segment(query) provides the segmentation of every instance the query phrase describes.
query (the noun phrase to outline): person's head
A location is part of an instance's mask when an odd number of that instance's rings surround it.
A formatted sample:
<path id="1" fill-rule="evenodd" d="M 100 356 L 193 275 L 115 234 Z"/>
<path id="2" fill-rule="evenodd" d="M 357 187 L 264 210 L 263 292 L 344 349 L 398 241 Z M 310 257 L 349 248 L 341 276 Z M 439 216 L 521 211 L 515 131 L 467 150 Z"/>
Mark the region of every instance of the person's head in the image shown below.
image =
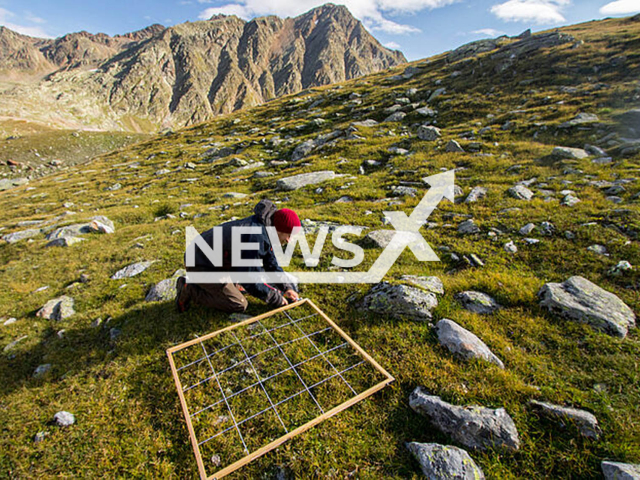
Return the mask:
<path id="1" fill-rule="evenodd" d="M 292 231 L 294 227 L 301 227 L 301 223 L 297 214 L 291 209 L 284 208 L 276 211 L 273 215 L 272 223 L 276 230 L 281 244 L 287 243 L 291 236 Z"/>

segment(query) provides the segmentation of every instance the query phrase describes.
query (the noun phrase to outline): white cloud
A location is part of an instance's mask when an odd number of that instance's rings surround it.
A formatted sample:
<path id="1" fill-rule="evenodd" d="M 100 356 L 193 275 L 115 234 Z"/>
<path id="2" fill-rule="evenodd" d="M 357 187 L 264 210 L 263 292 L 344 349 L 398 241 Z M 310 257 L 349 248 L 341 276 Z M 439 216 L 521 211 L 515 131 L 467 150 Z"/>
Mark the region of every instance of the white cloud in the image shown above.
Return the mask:
<path id="1" fill-rule="evenodd" d="M 398 43 L 391 41 L 386 43 L 383 46 L 389 49 L 395 50 L 399 50 L 401 47 Z"/>
<path id="2" fill-rule="evenodd" d="M 570 0 L 508 0 L 506 2 L 492 6 L 490 10 L 497 17 L 505 21 L 530 22 L 538 24 L 555 24 L 563 22 L 566 20 L 561 11 L 570 4 Z"/>
<path id="3" fill-rule="evenodd" d="M 637 0 L 618 0 L 609 3 L 600 8 L 599 12 L 603 15 L 620 15 L 631 14 L 635 13 L 640 12 L 640 2 Z"/>
<path id="4" fill-rule="evenodd" d="M 480 35 L 491 37 L 496 37 L 505 34 L 505 32 L 490 28 L 486 28 L 477 30 L 471 32 L 471 34 Z"/>
<path id="5" fill-rule="evenodd" d="M 25 15 L 25 19 L 32 23 L 41 24 L 47 23 L 46 22 L 46 20 L 36 16 L 31 12 L 26 10 Z"/>
<path id="6" fill-rule="evenodd" d="M 345 5 L 355 17 L 361 20 L 367 28 L 392 34 L 403 34 L 419 32 L 419 29 L 410 25 L 397 23 L 387 17 L 390 15 L 415 13 L 423 10 L 443 7 L 454 3 L 460 0 L 342 0 L 340 3 Z M 231 3 L 217 7 L 210 7 L 201 12 L 199 16 L 200 19 L 207 19 L 216 14 L 236 15 L 244 19 L 267 15 L 276 15 L 282 17 L 292 17 L 297 16 L 323 4 L 327 0 L 238 0 L 234 3 Z M 215 0 L 197 0 L 201 4 L 211 3 Z"/>
<path id="7" fill-rule="evenodd" d="M 16 15 L 6 9 L 0 8 L 0 26 L 3 26 L 18 33 L 34 37 L 45 38 L 53 38 L 45 32 L 41 27 L 31 26 L 26 26 L 14 23 L 9 19 L 15 19 Z"/>

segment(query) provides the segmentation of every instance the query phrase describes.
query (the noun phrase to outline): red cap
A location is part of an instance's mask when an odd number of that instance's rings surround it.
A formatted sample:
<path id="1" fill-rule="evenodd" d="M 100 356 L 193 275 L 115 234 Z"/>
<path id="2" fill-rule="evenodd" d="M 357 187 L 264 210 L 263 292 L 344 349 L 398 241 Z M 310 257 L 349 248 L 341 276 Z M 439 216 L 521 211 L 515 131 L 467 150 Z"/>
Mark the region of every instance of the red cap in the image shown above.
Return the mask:
<path id="1" fill-rule="evenodd" d="M 295 211 L 285 208 L 276 211 L 273 215 L 273 224 L 277 231 L 285 233 L 291 233 L 294 227 L 301 227 L 301 223 L 299 218 Z"/>

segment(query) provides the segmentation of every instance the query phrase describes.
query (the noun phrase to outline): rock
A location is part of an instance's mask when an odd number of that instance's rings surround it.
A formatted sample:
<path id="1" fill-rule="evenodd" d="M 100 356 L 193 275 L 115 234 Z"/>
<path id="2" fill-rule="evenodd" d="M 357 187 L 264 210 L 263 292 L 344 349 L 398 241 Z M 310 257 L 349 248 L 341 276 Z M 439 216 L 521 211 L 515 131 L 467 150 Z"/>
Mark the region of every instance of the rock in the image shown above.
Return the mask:
<path id="1" fill-rule="evenodd" d="M 49 434 L 49 432 L 45 431 L 39 431 L 34 437 L 34 442 L 36 443 L 40 443 L 45 440 L 45 439 Z"/>
<path id="2" fill-rule="evenodd" d="M 59 411 L 54 416 L 54 421 L 58 426 L 65 427 L 72 426 L 75 422 L 75 417 L 72 413 L 65 411 Z"/>
<path id="3" fill-rule="evenodd" d="M 77 243 L 80 243 L 86 239 L 78 237 L 61 237 L 52 240 L 47 243 L 44 247 L 67 247 Z"/>
<path id="4" fill-rule="evenodd" d="M 0 321 L 3 320 L 4 320 L 3 325 L 6 326 L 10 325 L 17 322 L 17 318 L 13 317 L 6 319 L 6 317 L 3 317 Z"/>
<path id="5" fill-rule="evenodd" d="M 588 324 L 595 329 L 600 330 L 608 334 L 624 338 L 629 328 L 635 326 L 635 313 L 621 300 L 615 295 L 599 287 L 581 276 L 573 276 L 563 283 L 548 283 L 543 286 L 538 293 L 541 306 L 568 319 Z"/>
<path id="6" fill-rule="evenodd" d="M 579 203 L 580 203 L 580 199 L 572 194 L 569 194 L 565 196 L 561 202 L 561 205 L 566 206 L 572 207 Z"/>
<path id="7" fill-rule="evenodd" d="M 180 269 L 175 272 L 171 278 L 165 279 L 152 286 L 145 298 L 145 302 L 162 301 L 170 301 L 175 299 L 176 295 L 176 282 L 179 277 L 186 275 L 186 271 L 184 269 Z"/>
<path id="8" fill-rule="evenodd" d="M 471 203 L 476 202 L 481 199 L 487 196 L 487 189 L 483 187 L 477 186 L 471 190 L 471 191 L 465 200 L 465 203 Z"/>
<path id="9" fill-rule="evenodd" d="M 34 378 L 40 378 L 44 376 L 51 370 L 52 366 L 51 364 L 42 364 L 37 367 L 34 372 L 33 375 Z"/>
<path id="10" fill-rule="evenodd" d="M 442 282 L 439 277 L 433 276 L 423 276 L 407 275 L 403 275 L 400 280 L 425 289 L 430 292 L 437 294 L 444 295 L 444 288 Z"/>
<path id="11" fill-rule="evenodd" d="M 113 222 L 105 216 L 96 216 L 91 219 L 91 221 L 88 225 L 88 230 L 97 233 L 112 234 L 115 232 L 115 228 Z"/>
<path id="12" fill-rule="evenodd" d="M 480 232 L 480 228 L 476 225 L 474 220 L 472 218 L 461 223 L 458 228 L 458 232 L 462 234 L 473 234 L 478 233 Z"/>
<path id="13" fill-rule="evenodd" d="M 397 230 L 376 230 L 368 233 L 363 239 L 363 243 L 367 245 L 373 246 L 379 248 L 386 248 L 395 236 Z"/>
<path id="14" fill-rule="evenodd" d="M 316 148 L 316 144 L 314 140 L 307 140 L 296 147 L 292 155 L 291 160 L 296 161 L 301 159 L 307 156 Z"/>
<path id="15" fill-rule="evenodd" d="M 450 352 L 466 360 L 475 359 L 481 359 L 493 363 L 504 370 L 504 365 L 502 361 L 492 353 L 488 346 L 473 333 L 465 329 L 452 320 L 446 319 L 442 319 L 436 325 L 436 330 L 440 344 L 448 348 Z"/>
<path id="16" fill-rule="evenodd" d="M 434 117 L 438 114 L 437 113 L 436 111 L 428 107 L 421 107 L 423 108 L 416 109 L 415 112 L 424 117 Z"/>
<path id="17" fill-rule="evenodd" d="M 74 299 L 67 296 L 62 296 L 48 301 L 36 314 L 36 316 L 51 320 L 59 321 L 75 314 L 74 305 Z"/>
<path id="18" fill-rule="evenodd" d="M 432 126 L 423 125 L 418 128 L 417 134 L 419 139 L 427 141 L 434 141 L 441 137 L 441 133 L 439 128 Z"/>
<path id="19" fill-rule="evenodd" d="M 632 265 L 627 261 L 621 261 L 613 267 L 607 272 L 611 276 L 620 276 L 624 275 L 624 273 L 633 269 Z"/>
<path id="20" fill-rule="evenodd" d="M 440 96 L 446 93 L 446 89 L 444 88 L 438 88 L 432 92 L 427 101 L 428 102 L 430 102 L 434 100 Z"/>
<path id="21" fill-rule="evenodd" d="M 365 127 L 369 128 L 378 125 L 378 122 L 372 119 L 365 119 L 364 121 L 360 121 L 354 122 L 351 125 L 355 127 Z"/>
<path id="22" fill-rule="evenodd" d="M 455 153 L 464 153 L 465 151 L 456 140 L 450 140 L 446 146 L 445 149 L 446 152 Z"/>
<path id="23" fill-rule="evenodd" d="M 503 248 L 507 253 L 511 253 L 513 254 L 517 253 L 518 250 L 517 247 L 513 241 L 509 241 L 509 242 L 505 244 Z"/>
<path id="24" fill-rule="evenodd" d="M 559 125 L 559 128 L 565 129 L 570 128 L 575 126 L 589 124 L 599 122 L 599 119 L 597 115 L 588 113 L 580 113 L 572 119 Z"/>
<path id="25" fill-rule="evenodd" d="M 14 349 L 17 345 L 28 338 L 28 337 L 29 336 L 25 335 L 20 337 L 6 345 L 3 349 L 3 353 L 5 353 L 9 352 Z"/>
<path id="26" fill-rule="evenodd" d="M 595 244 L 588 247 L 587 246 L 587 250 L 595 253 L 601 255 L 608 255 L 606 247 L 602 245 Z"/>
<path id="27" fill-rule="evenodd" d="M 29 229 L 7 234 L 2 236 L 2 239 L 8 243 L 15 243 L 19 241 L 35 237 L 41 233 L 41 229 Z"/>
<path id="28" fill-rule="evenodd" d="M 589 157 L 589 154 L 583 149 L 558 146 L 552 150 L 551 156 L 561 159 L 583 159 Z"/>
<path id="29" fill-rule="evenodd" d="M 222 198 L 237 199 L 242 199 L 248 196 L 248 195 L 244 193 L 232 192 L 227 192 L 222 195 Z"/>
<path id="30" fill-rule="evenodd" d="M 423 473 L 429 480 L 482 480 L 485 478 L 483 473 L 466 451 L 454 446 L 448 446 L 432 443 L 422 443 L 412 442 L 406 444 L 407 448 L 414 456 L 420 465 Z"/>
<path id="31" fill-rule="evenodd" d="M 411 187 L 403 186 L 398 186 L 392 189 L 391 196 L 396 197 L 406 196 L 415 197 L 418 193 L 417 189 Z"/>
<path id="32" fill-rule="evenodd" d="M 405 113 L 401 111 L 397 111 L 384 119 L 383 122 L 398 122 L 402 120 L 406 117 L 406 113 Z"/>
<path id="33" fill-rule="evenodd" d="M 455 295 L 455 298 L 462 304 L 463 308 L 475 313 L 482 314 L 491 314 L 502 307 L 490 296 L 484 293 L 475 291 L 464 291 Z"/>
<path id="34" fill-rule="evenodd" d="M 266 178 L 274 175 L 274 173 L 273 172 L 263 171 L 256 171 L 252 176 L 252 178 L 258 178 L 256 179 Z"/>
<path id="35" fill-rule="evenodd" d="M 528 223 L 519 230 L 519 233 L 524 236 L 529 235 L 535 228 L 535 224 L 531 223 Z"/>
<path id="36" fill-rule="evenodd" d="M 531 190 L 522 185 L 516 185 L 508 190 L 508 194 L 515 199 L 529 201 L 533 198 L 534 194 Z"/>
<path id="37" fill-rule="evenodd" d="M 8 179 L 4 178 L 6 179 L 0 179 L 0 191 L 8 190 L 8 189 L 27 184 L 30 180 L 27 178 L 18 178 Z"/>
<path id="38" fill-rule="evenodd" d="M 364 298 L 362 302 L 362 308 L 368 311 L 385 315 L 389 315 L 399 320 L 412 320 L 421 321 L 430 320 L 432 317 L 431 311 L 438 305 L 436 295 L 430 292 L 426 292 L 421 289 L 404 285 L 396 285 L 385 282 L 381 282 L 371 288 L 369 292 Z"/>
<path id="39" fill-rule="evenodd" d="M 605 479 L 606 480 L 640 480 L 640 464 L 629 464 L 607 461 L 602 461 L 601 466 Z"/>
<path id="40" fill-rule="evenodd" d="M 129 278 L 137 275 L 141 273 L 151 266 L 156 261 L 145 261 L 131 264 L 121 269 L 111 276 L 111 280 L 116 280 L 125 278 Z"/>
<path id="41" fill-rule="evenodd" d="M 296 190 L 305 186 L 317 184 L 335 178 L 335 172 L 331 171 L 318 171 L 316 172 L 299 174 L 292 176 L 279 179 L 275 185 L 279 188 L 287 191 Z"/>
<path id="42" fill-rule="evenodd" d="M 437 396 L 430 395 L 421 387 L 417 387 L 410 396 L 409 401 L 410 406 L 414 411 L 427 417 L 435 427 L 466 447 L 481 450 L 492 448 L 514 451 L 519 449 L 520 442 L 517 430 L 513 421 L 504 408 L 492 409 L 479 406 L 470 406 L 464 407 L 453 405 L 443 401 Z"/>
<path id="43" fill-rule="evenodd" d="M 586 411 L 574 408 L 565 407 L 535 400 L 530 400 L 528 405 L 542 412 L 545 416 L 563 421 L 567 420 L 572 422 L 576 425 L 583 436 L 596 440 L 598 439 L 601 433 L 597 419 L 594 415 Z"/>

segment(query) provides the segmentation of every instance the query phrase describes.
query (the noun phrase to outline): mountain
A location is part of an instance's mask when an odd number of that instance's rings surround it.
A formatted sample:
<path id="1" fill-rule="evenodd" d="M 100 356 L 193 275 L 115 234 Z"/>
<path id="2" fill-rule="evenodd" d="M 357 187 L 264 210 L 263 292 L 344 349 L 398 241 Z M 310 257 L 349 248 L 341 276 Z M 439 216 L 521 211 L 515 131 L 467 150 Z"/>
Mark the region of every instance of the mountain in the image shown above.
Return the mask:
<path id="1" fill-rule="evenodd" d="M 112 38 L 103 34 L 93 35 L 83 32 L 52 40 L 36 40 L 4 29 L 0 34 L 0 71 L 22 72 L 28 74 L 49 74 L 36 85 L 20 85 L 6 92 L 4 106 L 0 108 L 0 115 L 25 117 L 67 124 L 71 123 L 106 129 L 152 130 L 189 125 L 207 120 L 216 115 L 260 104 L 278 97 L 316 86 L 344 81 L 394 66 L 406 61 L 402 53 L 384 48 L 345 7 L 327 4 L 294 18 L 260 17 L 247 22 L 235 16 L 217 15 L 206 21 L 180 24 L 169 28 L 154 26 L 136 33 Z M 24 107 L 32 98 L 38 98 L 34 105 Z M 102 109 L 104 114 L 95 116 L 94 112 Z"/>
<path id="2" fill-rule="evenodd" d="M 178 315 L 171 300 L 178 270 L 184 266 L 185 233 L 190 226 L 202 232 L 220 223 L 249 215 L 263 197 L 298 212 L 313 251 L 318 227 L 361 226 L 362 232 L 334 236 L 363 246 L 363 265 L 344 270 L 333 257 L 350 260 L 354 253 L 336 249 L 329 234 L 314 267 L 306 267 L 297 246 L 288 271 L 368 271 L 396 230 L 387 219 L 408 217 L 431 188 L 428 178 L 455 169 L 455 202 L 443 199 L 426 218 L 410 217 L 441 261 L 424 263 L 406 248 L 379 284 L 301 284 L 301 295 L 314 302 L 396 379 L 393 384 L 243 467 L 237 478 L 418 478 L 422 473 L 406 442 L 444 445 L 433 462 L 444 469 L 453 462 L 439 461 L 447 450 L 468 474 L 447 471 L 439 477 L 481 477 L 473 462 L 491 479 L 602 478 L 613 462 L 640 464 L 639 331 L 633 320 L 640 308 L 640 16 L 589 22 L 540 33 L 493 39 L 337 84 L 317 87 L 142 141 L 32 181 L 13 179 L 14 188 L 0 193 L 0 406 L 0 470 L 12 478 L 92 477 L 195 478 L 199 473 L 165 350 L 236 323 L 240 317 L 195 306 Z M 337 372 L 360 394 L 369 388 L 369 370 L 343 371 L 363 359 L 340 354 L 343 340 L 324 335 L 325 321 L 293 312 L 296 328 L 285 319 L 272 338 L 259 337 L 266 324 L 205 339 L 204 350 L 180 357 L 176 366 L 193 416 L 192 431 L 203 441 L 201 459 L 209 474 L 246 455 L 228 410 L 232 410 L 250 452 L 285 433 L 279 417 L 289 431 L 320 414 L 305 386 L 315 393 L 324 411 L 355 396 Z M 254 339 L 221 353 L 220 342 L 233 342 L 233 333 Z M 75 414 L 75 424 L 62 427 L 53 417 L 59 411 Z M 265 304 L 248 296 L 250 316 L 267 312 Z M 309 356 L 319 357 L 298 369 L 304 384 L 288 369 Z M 274 340 L 285 349 L 293 364 L 273 350 Z M 135 263 L 127 279 L 114 274 Z M 212 382 L 211 368 L 221 374 L 219 386 Z M 229 405 L 220 402 L 220 390 L 228 392 Z"/>

